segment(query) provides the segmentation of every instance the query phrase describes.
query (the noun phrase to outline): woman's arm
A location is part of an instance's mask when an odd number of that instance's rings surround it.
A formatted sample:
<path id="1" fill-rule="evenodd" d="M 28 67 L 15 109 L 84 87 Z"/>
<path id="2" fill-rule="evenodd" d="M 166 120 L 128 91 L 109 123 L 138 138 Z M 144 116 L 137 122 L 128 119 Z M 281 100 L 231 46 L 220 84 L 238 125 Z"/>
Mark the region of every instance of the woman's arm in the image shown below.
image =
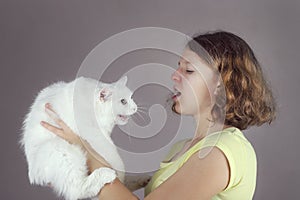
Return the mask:
<path id="1" fill-rule="evenodd" d="M 144 200 L 156 200 L 160 199 L 169 200 L 183 200 L 181 199 L 197 200 L 201 199 L 205 200 L 210 199 L 215 195 L 222 191 L 228 185 L 230 174 L 229 165 L 225 155 L 217 147 L 213 147 L 210 153 L 205 157 L 200 159 L 197 153 L 191 156 L 187 162 L 173 175 L 147 196 Z M 53 126 L 46 122 L 41 123 L 45 128 L 62 138 L 73 144 L 76 144 L 82 147 L 87 153 L 87 162 L 90 172 L 93 172 L 97 168 L 110 166 L 99 154 L 98 154 L 92 149 L 88 143 L 80 139 L 54 112 L 48 104 L 46 111 L 50 116 L 60 127 L 60 128 Z M 119 179 L 115 179 L 112 183 L 105 185 L 99 192 L 99 199 L 104 200 L 137 200 L 138 198 L 132 193 L 121 183 Z"/>
<path id="2" fill-rule="evenodd" d="M 102 200 L 138 200 L 140 199 L 136 196 L 129 190 L 125 187 L 119 179 L 114 180 L 111 184 L 107 184 L 102 188 L 100 194 L 99 192 L 98 198 Z"/>
<path id="3" fill-rule="evenodd" d="M 194 153 L 182 167 L 157 188 L 148 195 L 144 200 L 156 200 L 160 199 L 169 200 L 178 200 L 182 199 L 197 200 L 208 200 L 225 189 L 228 184 L 230 175 L 229 172 L 229 165 L 225 156 L 221 150 L 216 147 L 208 147 L 201 150 L 210 150 L 209 154 L 203 158 L 199 158 L 199 153 Z"/>

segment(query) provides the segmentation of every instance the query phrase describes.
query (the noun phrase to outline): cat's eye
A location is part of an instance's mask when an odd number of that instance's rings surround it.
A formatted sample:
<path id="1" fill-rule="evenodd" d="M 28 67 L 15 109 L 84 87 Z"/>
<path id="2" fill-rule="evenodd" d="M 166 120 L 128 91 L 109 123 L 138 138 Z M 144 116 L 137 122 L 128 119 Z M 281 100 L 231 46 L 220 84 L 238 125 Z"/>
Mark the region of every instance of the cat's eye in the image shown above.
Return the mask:
<path id="1" fill-rule="evenodd" d="M 128 103 L 127 102 L 126 99 L 121 99 L 121 103 L 124 105 Z"/>

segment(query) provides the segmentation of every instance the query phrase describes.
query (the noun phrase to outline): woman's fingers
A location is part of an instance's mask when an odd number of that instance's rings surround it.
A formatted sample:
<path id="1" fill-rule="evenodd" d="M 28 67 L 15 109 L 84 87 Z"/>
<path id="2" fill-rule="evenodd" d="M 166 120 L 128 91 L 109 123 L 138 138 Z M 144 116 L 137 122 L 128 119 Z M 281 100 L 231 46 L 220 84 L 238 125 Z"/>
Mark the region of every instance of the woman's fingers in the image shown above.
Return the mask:
<path id="1" fill-rule="evenodd" d="M 80 144 L 80 139 L 77 135 L 73 133 L 71 129 L 65 130 L 63 128 L 59 128 L 48 123 L 49 122 L 41 121 L 41 125 L 48 130 L 61 138 L 72 144 Z"/>
<path id="2" fill-rule="evenodd" d="M 41 125 L 58 136 L 66 140 L 70 143 L 78 143 L 78 140 L 77 136 L 68 126 L 58 115 L 53 109 L 51 105 L 48 103 L 46 103 L 45 106 L 45 111 L 51 119 L 55 120 L 54 121 L 60 128 L 54 126 L 44 121 L 41 122 Z"/>
<path id="3" fill-rule="evenodd" d="M 48 114 L 50 118 L 54 120 L 56 124 L 60 126 L 63 130 L 67 130 L 71 129 L 67 126 L 63 120 L 62 121 L 56 112 L 55 112 L 49 103 L 46 103 L 45 106 L 45 110 L 47 114 Z"/>
<path id="4" fill-rule="evenodd" d="M 63 129 L 56 127 L 44 121 L 41 121 L 41 125 L 51 132 L 55 134 L 60 137 L 63 137 L 64 136 L 63 131 Z"/>

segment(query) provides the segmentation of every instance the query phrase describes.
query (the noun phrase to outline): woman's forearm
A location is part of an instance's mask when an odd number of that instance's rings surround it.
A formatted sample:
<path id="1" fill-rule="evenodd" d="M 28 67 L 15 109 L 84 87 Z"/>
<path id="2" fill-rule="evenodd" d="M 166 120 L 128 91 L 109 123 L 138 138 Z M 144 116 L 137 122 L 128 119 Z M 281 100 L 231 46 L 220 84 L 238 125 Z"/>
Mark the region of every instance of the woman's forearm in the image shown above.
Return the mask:
<path id="1" fill-rule="evenodd" d="M 99 199 L 104 200 L 139 200 L 137 196 L 136 196 L 122 184 L 120 180 L 117 178 L 111 183 L 106 184 L 101 190 L 101 191 L 98 196 Z"/>

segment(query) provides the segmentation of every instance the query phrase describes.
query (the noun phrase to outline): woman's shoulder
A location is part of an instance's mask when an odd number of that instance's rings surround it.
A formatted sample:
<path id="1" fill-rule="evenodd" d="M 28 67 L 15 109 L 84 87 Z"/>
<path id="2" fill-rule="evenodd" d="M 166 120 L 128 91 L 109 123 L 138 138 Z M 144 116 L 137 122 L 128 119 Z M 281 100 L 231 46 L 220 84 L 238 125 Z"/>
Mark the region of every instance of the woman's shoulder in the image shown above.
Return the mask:
<path id="1" fill-rule="evenodd" d="M 235 127 L 230 127 L 215 133 L 213 133 L 204 138 L 199 145 L 199 147 L 204 148 L 202 147 L 211 146 L 226 145 L 226 146 L 234 148 L 235 147 L 239 147 L 240 145 L 240 149 L 243 146 L 252 146 L 241 130 Z"/>
<path id="2" fill-rule="evenodd" d="M 200 150 L 207 147 L 216 147 L 220 149 L 224 154 L 229 161 L 230 162 L 235 162 L 231 164 L 239 164 L 242 162 L 247 162 L 246 158 L 256 160 L 256 154 L 254 149 L 252 145 L 240 129 L 234 127 L 230 127 L 221 131 L 218 133 L 207 136 L 198 147 L 197 150 Z"/>
<path id="3" fill-rule="evenodd" d="M 207 147 L 211 148 L 215 147 L 222 151 L 228 162 L 230 169 L 230 180 L 228 185 L 225 191 L 226 191 L 230 188 L 234 187 L 238 187 L 240 185 L 237 183 L 249 185 L 250 188 L 255 187 L 256 168 L 257 162 L 256 158 L 256 154 L 252 145 L 249 141 L 244 135 L 240 129 L 233 127 L 222 130 L 219 134 L 212 135 L 208 137 L 203 143 L 199 149 L 200 150 Z"/>

